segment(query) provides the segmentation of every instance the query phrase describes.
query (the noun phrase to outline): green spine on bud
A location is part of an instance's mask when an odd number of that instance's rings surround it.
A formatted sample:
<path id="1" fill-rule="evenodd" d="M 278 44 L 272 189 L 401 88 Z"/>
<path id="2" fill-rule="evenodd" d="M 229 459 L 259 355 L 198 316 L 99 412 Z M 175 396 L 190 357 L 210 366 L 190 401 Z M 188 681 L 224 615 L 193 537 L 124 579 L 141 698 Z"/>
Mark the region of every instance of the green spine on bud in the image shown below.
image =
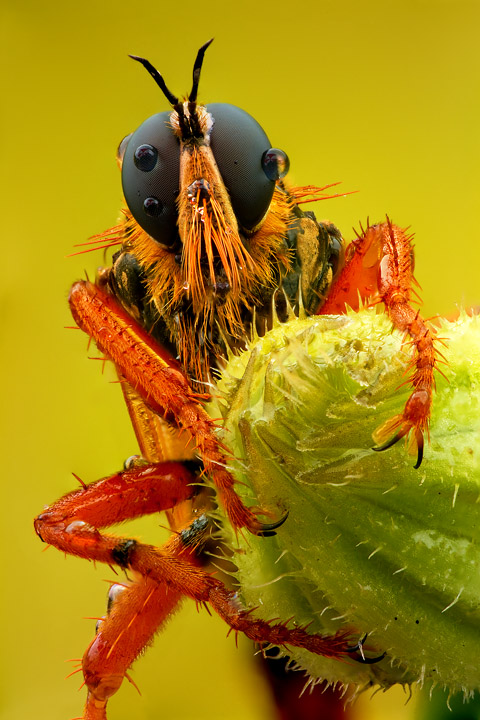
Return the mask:
<path id="1" fill-rule="evenodd" d="M 405 374 L 412 358 L 412 346 L 393 330 L 386 316 L 367 309 L 342 317 L 316 317 L 279 324 L 240 356 L 231 359 L 218 386 L 218 396 L 212 404 L 212 416 L 224 416 L 223 441 L 236 457 L 231 463 L 238 481 L 237 490 L 246 502 L 272 511 L 277 517 L 288 510 L 289 516 L 274 538 L 232 538 L 243 601 L 264 619 L 276 618 L 300 625 L 310 623 L 309 633 L 331 634 L 346 628 L 358 639 L 367 634 L 365 654 L 376 656 L 386 653 L 384 660 L 367 666 L 350 659 L 332 660 L 291 647 L 286 654 L 316 682 L 323 680 L 360 689 L 376 684 L 386 688 L 395 683 L 440 685 L 468 693 L 480 687 L 480 320 L 464 314 L 454 323 L 443 321 L 437 335 L 447 343 L 441 350 L 449 364 L 441 366 L 449 381 L 437 372 L 430 431 L 422 466 L 417 470 L 402 441 L 387 451 L 373 452 L 372 432 L 402 409 L 411 390 Z"/>

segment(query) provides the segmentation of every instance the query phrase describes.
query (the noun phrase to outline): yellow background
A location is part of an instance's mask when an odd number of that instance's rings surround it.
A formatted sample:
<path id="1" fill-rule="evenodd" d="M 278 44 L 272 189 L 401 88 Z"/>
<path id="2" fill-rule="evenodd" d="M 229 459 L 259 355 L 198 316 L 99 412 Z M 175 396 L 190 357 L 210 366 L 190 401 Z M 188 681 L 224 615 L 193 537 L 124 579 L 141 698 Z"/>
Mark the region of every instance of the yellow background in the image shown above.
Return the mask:
<path id="1" fill-rule="evenodd" d="M 75 486 L 72 470 L 89 482 L 118 468 L 136 448 L 118 389 L 88 356 L 85 337 L 71 329 L 66 300 L 69 284 L 102 263 L 101 253 L 65 259 L 73 245 L 116 223 L 122 193 L 113 154 L 120 139 L 153 113 L 167 109 L 166 101 L 143 69 L 126 57 L 129 52 L 147 57 L 160 69 L 174 94 L 190 90 L 192 64 L 198 47 L 214 35 L 215 41 L 206 54 L 199 100 L 236 103 L 259 119 L 273 144 L 289 152 L 292 181 L 298 184 L 341 182 L 345 191 L 358 190 L 358 194 L 317 204 L 316 213 L 334 220 L 348 238 L 360 222 L 382 220 L 385 214 L 416 231 L 416 275 L 421 284 L 425 315 L 452 313 L 456 303 L 472 304 L 480 302 L 478 217 L 480 104 L 479 3 L 456 0 L 271 2 L 131 1 L 38 2 L 3 0 L 0 8 L 2 201 L 0 287 L 2 387 L 2 589 L 0 593 L 2 632 L 0 718 L 66 720 L 80 714 L 85 694 L 76 692 L 81 678 L 62 679 L 70 670 L 63 660 L 81 656 L 94 631 L 94 621 L 81 618 L 103 614 L 109 571 L 44 549 L 32 530 L 32 518 L 48 503 Z M 251 647 L 242 642 L 238 651 L 221 622 L 187 604 L 133 671 L 143 697 L 126 684 L 111 703 L 111 720 L 138 718 L 269 720 L 273 718 L 269 696 L 251 660 Z M 403 693 L 388 692 L 385 705 L 360 703 L 358 711 L 370 719 L 405 716 Z M 148 539 L 156 541 L 158 518 L 149 522 Z"/>

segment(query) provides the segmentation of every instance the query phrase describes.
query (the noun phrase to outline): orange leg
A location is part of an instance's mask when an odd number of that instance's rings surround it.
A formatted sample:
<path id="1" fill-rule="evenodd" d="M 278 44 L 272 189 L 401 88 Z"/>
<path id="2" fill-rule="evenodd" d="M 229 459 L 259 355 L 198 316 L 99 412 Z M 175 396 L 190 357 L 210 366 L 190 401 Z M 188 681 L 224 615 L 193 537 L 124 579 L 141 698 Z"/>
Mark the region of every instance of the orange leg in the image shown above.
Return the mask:
<path id="1" fill-rule="evenodd" d="M 167 583 L 159 582 L 153 577 L 136 575 L 135 581 L 113 585 L 110 589 L 107 615 L 98 622 L 96 635 L 84 654 L 82 662 L 83 673 L 88 690 L 84 716 L 84 720 L 105 720 L 107 700 L 119 689 L 125 676 L 130 680 L 127 671 L 176 608 L 183 597 L 183 593 Z M 172 557 L 182 557 L 184 562 L 195 564 L 195 549 L 209 523 L 205 516 L 200 516 L 185 530 L 172 536 L 163 547 L 161 552 Z"/>
<path id="2" fill-rule="evenodd" d="M 108 563 L 112 560 L 107 556 L 97 558 L 95 546 L 98 531 L 92 528 L 107 527 L 134 518 L 168 509 L 193 496 L 198 479 L 180 462 L 163 462 L 129 469 L 81 487 L 65 495 L 48 508 L 35 519 L 35 530 L 43 541 L 55 546 L 65 552 L 89 559 L 95 559 Z"/>
<path id="3" fill-rule="evenodd" d="M 183 464 L 175 462 L 162 462 L 126 470 L 70 492 L 44 511 L 35 521 L 35 528 L 41 539 L 68 553 L 125 567 L 124 554 L 132 541 L 123 542 L 116 538 L 102 535 L 98 529 L 130 519 L 170 508 L 192 497 L 195 493 L 197 478 Z M 113 587 L 110 592 L 111 606 L 107 615 L 98 623 L 97 634 L 83 657 L 83 671 L 88 693 L 84 720 L 105 720 L 107 699 L 118 690 L 128 669 L 181 599 L 182 593 L 150 578 L 138 576 L 136 582 Z M 184 552 L 186 560 L 193 562 L 195 557 L 190 551 L 191 541 L 187 542 L 190 536 L 180 533 L 172 537 L 169 550 L 172 554 Z"/>
<path id="4" fill-rule="evenodd" d="M 143 469 L 134 468 L 104 479 L 66 495 L 40 515 L 35 522 L 35 528 L 41 539 L 67 553 L 127 569 L 138 580 L 116 595 L 107 616 L 100 621 L 97 634 L 83 658 L 83 670 L 88 692 L 85 720 L 104 720 L 108 699 L 120 686 L 129 667 L 182 597 L 187 596 L 201 604 L 208 602 L 233 629 L 260 643 L 285 644 L 306 648 L 311 652 L 335 658 L 358 654 L 359 646 L 351 647 L 347 631 L 325 637 L 308 633 L 306 629 L 257 619 L 242 608 L 236 594 L 225 587 L 222 582 L 195 565 L 195 548 L 200 542 L 208 522 L 203 514 L 186 528 L 174 534 L 161 549 L 127 538 L 117 537 L 100 532 L 100 528 L 134 517 L 170 507 L 193 494 L 190 483 L 196 479 L 180 463 L 159 463 Z"/>
<path id="5" fill-rule="evenodd" d="M 106 707 L 108 699 L 118 690 L 129 668 L 175 609 L 182 597 L 181 593 L 148 577 L 141 577 L 134 582 L 123 585 L 112 585 L 109 596 L 115 598 L 105 618 L 99 621 L 95 637 L 83 656 L 82 667 L 86 686 L 88 690 L 84 716 L 84 720 L 103 720 L 106 716 Z"/>
<path id="6" fill-rule="evenodd" d="M 87 282 L 77 282 L 72 287 L 69 300 L 73 316 L 79 327 L 94 339 L 99 349 L 114 362 L 119 373 L 132 385 L 142 398 L 153 410 L 189 433 L 202 458 L 205 469 L 213 479 L 226 512 L 235 529 L 245 528 L 256 534 L 268 533 L 282 523 L 260 523 L 253 510 L 245 506 L 234 489 L 234 478 L 227 468 L 225 452 L 216 436 L 216 426 L 200 403 L 208 397 L 194 393 L 180 367 L 134 320 L 121 309 L 114 299 L 97 286 Z"/>
<path id="7" fill-rule="evenodd" d="M 375 431 L 374 438 L 379 445 L 376 450 L 385 450 L 403 437 L 409 438 L 409 447 L 417 452 L 416 469 L 420 466 L 423 457 L 424 433 L 428 433 L 428 426 L 432 401 L 432 395 L 435 385 L 434 374 L 438 353 L 435 347 L 435 332 L 428 327 L 417 311 L 411 305 L 412 285 L 415 281 L 413 275 L 413 251 L 411 240 L 406 231 L 391 223 L 387 218 L 386 222 L 368 227 L 346 250 L 346 264 L 322 307 L 318 310 L 318 314 L 337 314 L 346 312 L 346 305 L 358 311 L 360 301 L 371 304 L 383 302 L 390 319 L 395 327 L 409 336 L 415 349 L 415 357 L 412 363 L 414 369 L 411 379 L 413 390 L 402 413 L 390 419 Z"/>

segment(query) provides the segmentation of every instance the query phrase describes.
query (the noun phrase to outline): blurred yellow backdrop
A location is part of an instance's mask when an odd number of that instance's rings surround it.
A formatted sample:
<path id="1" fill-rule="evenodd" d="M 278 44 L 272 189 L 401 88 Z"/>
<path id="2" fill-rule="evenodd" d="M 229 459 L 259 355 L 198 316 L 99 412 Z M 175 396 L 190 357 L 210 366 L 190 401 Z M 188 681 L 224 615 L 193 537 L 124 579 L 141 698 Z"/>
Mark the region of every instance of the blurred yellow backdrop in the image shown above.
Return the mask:
<path id="1" fill-rule="evenodd" d="M 66 259 L 73 245 L 116 223 L 122 193 L 114 158 L 118 141 L 149 115 L 168 107 L 149 76 L 126 56 L 129 52 L 147 57 L 162 71 L 171 90 L 180 94 L 190 89 L 192 61 L 199 46 L 212 36 L 216 38 L 206 57 L 200 89 L 200 101 L 233 103 L 253 114 L 265 129 L 273 144 L 289 152 L 292 182 L 299 184 L 342 182 L 342 188 L 359 193 L 316 205 L 317 215 L 331 218 L 350 238 L 352 225 L 388 216 L 416 232 L 416 275 L 421 284 L 425 315 L 453 313 L 458 302 L 468 305 L 480 302 L 478 225 L 480 93 L 479 4 L 474 0 L 399 0 L 267 2 L 138 2 L 85 0 L 80 3 L 3 0 L 0 9 L 2 72 L 2 218 L 1 323 L 3 480 L 1 506 L 3 539 L 2 636 L 0 718 L 64 720 L 80 714 L 84 698 L 79 677 L 63 680 L 70 669 L 63 659 L 81 656 L 94 631 L 94 621 L 81 618 L 103 613 L 109 571 L 44 549 L 33 533 L 32 519 L 44 506 L 74 486 L 73 471 L 89 482 L 116 469 L 136 448 L 119 392 L 107 370 L 102 378 L 100 364 L 88 361 L 86 338 L 71 330 L 66 298 L 70 283 L 103 262 L 100 253 Z M 241 642 L 239 651 L 221 623 L 188 603 L 133 671 L 143 697 L 127 684 L 111 703 L 111 720 L 138 718 L 274 720 L 271 700 L 251 661 L 251 646 Z M 357 712 L 370 720 L 407 717 L 414 705 L 404 706 L 405 694 L 394 691 L 384 696 L 384 705 L 362 700 Z M 151 542 L 159 537 L 157 517 L 142 529 Z"/>

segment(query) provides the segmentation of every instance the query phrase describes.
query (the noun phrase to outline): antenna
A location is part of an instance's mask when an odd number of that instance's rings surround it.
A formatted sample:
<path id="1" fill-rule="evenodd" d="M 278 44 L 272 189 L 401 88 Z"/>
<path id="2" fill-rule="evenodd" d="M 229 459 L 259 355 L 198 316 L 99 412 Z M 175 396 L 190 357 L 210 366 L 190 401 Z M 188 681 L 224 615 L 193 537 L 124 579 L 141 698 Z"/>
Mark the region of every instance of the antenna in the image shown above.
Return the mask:
<path id="1" fill-rule="evenodd" d="M 194 65 L 193 72 L 193 82 L 192 89 L 190 93 L 188 98 L 189 102 L 196 103 L 199 82 L 201 70 L 205 53 L 207 49 L 213 41 L 214 38 L 212 38 L 199 49 Z"/>
<path id="2" fill-rule="evenodd" d="M 129 55 L 129 57 L 143 65 L 148 72 L 153 78 L 171 105 L 175 107 L 180 104 L 179 98 L 172 93 L 168 88 L 163 77 L 147 59 L 134 55 Z M 193 68 L 193 82 L 191 91 L 188 97 L 189 102 L 195 104 L 196 102 L 200 77 L 204 56 L 207 49 L 213 41 L 213 37 L 199 49 Z"/>
<path id="3" fill-rule="evenodd" d="M 138 56 L 133 55 L 129 55 L 129 57 L 138 62 L 141 63 L 153 78 L 162 91 L 165 96 L 172 106 L 179 105 L 179 99 L 169 91 L 162 76 L 151 63 L 147 60 Z"/>

